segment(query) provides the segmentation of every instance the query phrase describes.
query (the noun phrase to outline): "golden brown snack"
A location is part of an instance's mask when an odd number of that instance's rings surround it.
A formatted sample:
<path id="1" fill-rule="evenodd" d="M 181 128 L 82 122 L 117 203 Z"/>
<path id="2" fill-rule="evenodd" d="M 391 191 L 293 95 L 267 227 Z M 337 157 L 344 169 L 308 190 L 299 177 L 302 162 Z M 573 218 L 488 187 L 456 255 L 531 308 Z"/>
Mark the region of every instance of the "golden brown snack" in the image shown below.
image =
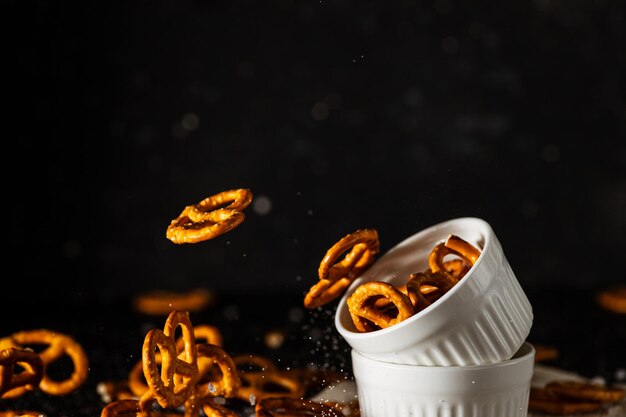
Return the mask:
<path id="1" fill-rule="evenodd" d="M 552 396 L 584 401 L 594 401 L 608 403 L 617 402 L 624 398 L 625 390 L 618 387 L 610 387 L 605 385 L 588 382 L 574 381 L 553 381 L 546 384 L 545 389 Z"/>
<path id="2" fill-rule="evenodd" d="M 213 397 L 207 397 L 202 399 L 202 408 L 204 412 L 207 417 L 241 417 L 236 413 L 223 405 L 217 403 Z"/>
<path id="3" fill-rule="evenodd" d="M 530 391 L 528 407 L 528 411 L 532 411 L 557 415 L 568 415 L 593 412 L 602 408 L 602 402 L 596 401 L 585 401 L 569 399 L 565 399 L 561 397 L 553 395 L 544 388 L 536 388 L 532 387 Z"/>
<path id="4" fill-rule="evenodd" d="M 11 347 L 0 351 L 0 399 L 9 399 L 18 397 L 29 391 L 37 389 L 42 379 L 44 372 L 44 363 L 40 356 L 36 353 L 30 350 L 15 348 Z M 17 370 L 16 365 L 23 369 Z"/>
<path id="5" fill-rule="evenodd" d="M 236 364 L 230 356 L 220 347 L 216 345 L 206 344 L 196 344 L 198 358 L 205 358 L 211 361 L 213 365 L 219 367 L 221 377 L 217 380 L 212 380 L 203 386 L 197 386 L 195 395 L 199 397 L 210 396 L 222 396 L 226 398 L 231 398 L 235 396 L 242 384 Z M 208 372 L 208 366 L 206 369 L 201 371 L 200 374 Z"/>
<path id="6" fill-rule="evenodd" d="M 208 197 L 194 205 L 186 206 L 177 218 L 172 220 L 166 231 L 166 237 L 175 244 L 196 243 L 217 237 L 235 228 L 245 220 L 245 215 L 242 211 L 252 202 L 253 194 L 249 189 L 232 189 Z"/>
<path id="7" fill-rule="evenodd" d="M 351 296 L 347 300 L 348 309 L 356 328 L 361 332 L 365 332 L 372 331 L 391 326 L 404 320 L 415 314 L 415 309 L 408 297 L 389 283 L 377 281 L 371 281 L 359 285 Z M 391 313 L 386 309 L 380 310 L 375 307 L 375 303 L 382 298 L 387 298 L 397 311 L 395 315 Z"/>
<path id="8" fill-rule="evenodd" d="M 626 314 L 626 285 L 621 285 L 617 286 L 614 286 L 597 292 L 596 297 L 596 302 L 603 308 L 614 313 L 621 314 Z"/>
<path id="9" fill-rule="evenodd" d="M 444 263 L 444 258 L 449 255 L 454 255 L 463 259 L 470 264 L 470 267 L 474 265 L 480 255 L 480 251 L 463 239 L 455 235 L 449 235 L 444 243 L 440 243 L 434 247 L 429 256 L 428 261 L 429 267 L 432 272 L 443 272 L 447 273 L 458 281 L 457 275 L 448 272 L 448 269 L 452 269 L 452 264 L 449 264 L 447 269 Z M 463 273 L 458 276 L 462 276 L 466 273 Z"/>
<path id="10" fill-rule="evenodd" d="M 251 399 L 260 399 L 272 397 L 286 397 L 301 398 L 305 393 L 305 387 L 296 376 L 292 375 L 287 372 L 278 370 L 272 371 L 246 373 L 248 372 L 240 372 L 241 386 L 236 396 L 243 401 L 251 401 Z"/>
<path id="11" fill-rule="evenodd" d="M 87 378 L 89 366 L 87 356 L 81 345 L 74 340 L 71 336 L 46 329 L 37 329 L 17 332 L 8 337 L 3 343 L 8 340 L 15 347 L 21 348 L 37 346 L 47 346 L 38 352 L 44 364 L 44 370 L 49 367 L 52 363 L 67 355 L 72 361 L 74 369 L 70 377 L 62 381 L 53 380 L 45 372 L 39 384 L 39 389 L 44 392 L 51 395 L 64 395 L 73 391 L 84 383 Z"/>
<path id="12" fill-rule="evenodd" d="M 417 313 L 429 306 L 447 292 L 456 284 L 457 280 L 448 273 L 440 272 L 431 272 L 425 273 L 419 272 L 410 275 L 406 285 L 407 294 Z M 422 287 L 427 287 L 425 291 Z"/>
<path id="13" fill-rule="evenodd" d="M 343 237 L 329 249 L 322 260 L 318 269 L 319 281 L 309 289 L 304 298 L 304 307 L 311 309 L 324 305 L 340 296 L 356 277 L 369 267 L 380 250 L 377 229 L 360 229 Z M 343 260 L 337 262 L 338 258 L 345 253 Z"/>
<path id="14" fill-rule="evenodd" d="M 289 397 L 269 397 L 259 400 L 255 406 L 256 417 L 311 417 L 344 417 L 341 412 L 334 408 L 315 401 L 304 399 L 300 399 Z"/>
<path id="15" fill-rule="evenodd" d="M 6 410 L 4 411 L 0 411 L 0 417 L 46 417 L 46 414 L 38 411 L 20 410 Z"/>
<path id="16" fill-rule="evenodd" d="M 168 316 L 172 310 L 177 310 L 195 312 L 201 311 L 208 307 L 215 300 L 215 293 L 203 288 L 198 288 L 185 292 L 178 292 L 162 290 L 156 290 L 137 295 L 133 301 L 133 306 L 134 310 L 143 314 Z"/>
<path id="17" fill-rule="evenodd" d="M 142 350 L 142 363 L 144 376 L 153 395 L 162 408 L 174 408 L 183 404 L 194 392 L 199 376 L 197 364 L 197 354 L 194 333 L 188 312 L 176 310 L 170 313 L 162 331 L 158 329 L 151 329 L 145 337 Z M 179 356 L 176 349 L 175 332 L 179 325 L 182 330 L 182 335 L 184 342 L 184 350 Z M 161 359 L 161 370 L 155 351 L 158 347 Z"/>
<path id="18" fill-rule="evenodd" d="M 150 416 L 147 412 L 142 414 L 139 404 L 139 400 L 129 399 L 123 399 L 112 402 L 105 406 L 101 412 L 101 417 L 121 417 Z"/>

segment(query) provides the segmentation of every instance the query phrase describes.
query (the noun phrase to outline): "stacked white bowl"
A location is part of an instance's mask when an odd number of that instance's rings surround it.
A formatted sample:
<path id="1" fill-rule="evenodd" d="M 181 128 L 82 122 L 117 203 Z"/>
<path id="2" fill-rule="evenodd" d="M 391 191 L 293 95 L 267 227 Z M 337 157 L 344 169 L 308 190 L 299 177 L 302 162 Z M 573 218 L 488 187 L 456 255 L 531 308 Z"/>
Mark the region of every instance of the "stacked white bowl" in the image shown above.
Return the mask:
<path id="1" fill-rule="evenodd" d="M 534 366 L 534 347 L 526 341 L 532 325 L 532 307 L 510 266 L 491 226 L 481 218 L 466 217 L 454 219 L 434 225 L 407 238 L 382 255 L 350 286 L 339 303 L 335 318 L 336 329 L 352 348 L 352 364 L 362 417 L 527 417 L 530 383 Z M 482 251 L 479 258 L 461 280 L 433 304 L 405 320 L 387 328 L 361 333 L 355 327 L 347 307 L 347 299 L 361 283 L 372 281 L 385 281 L 398 287 L 405 284 L 410 274 L 426 270 L 428 257 L 432 249 L 451 234 L 459 236 Z"/>

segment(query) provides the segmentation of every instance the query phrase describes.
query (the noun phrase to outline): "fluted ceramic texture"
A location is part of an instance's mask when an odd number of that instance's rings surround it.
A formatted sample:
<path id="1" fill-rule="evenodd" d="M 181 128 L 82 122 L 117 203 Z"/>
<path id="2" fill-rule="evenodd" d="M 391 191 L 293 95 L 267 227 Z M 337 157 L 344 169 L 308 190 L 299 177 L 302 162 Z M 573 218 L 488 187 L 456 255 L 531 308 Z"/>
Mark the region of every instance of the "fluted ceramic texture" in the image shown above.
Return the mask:
<path id="1" fill-rule="evenodd" d="M 531 305 L 504 255 L 504 251 L 490 226 L 479 218 L 460 218 L 436 225 L 412 236 L 388 251 L 351 285 L 338 306 L 335 323 L 338 330 L 351 347 L 367 357 L 391 363 L 436 366 L 471 365 L 494 363 L 511 358 L 524 342 L 530 331 L 533 318 Z M 449 234 L 455 234 L 481 248 L 481 255 L 476 263 L 462 280 L 431 306 L 404 321 L 385 329 L 364 333 L 357 332 L 347 309 L 346 299 L 361 283 L 374 280 L 385 281 L 398 286 L 405 283 L 411 273 L 425 269 L 428 255 L 437 242 L 445 240 Z"/>
<path id="2" fill-rule="evenodd" d="M 358 398 L 362 417 L 527 417 L 529 391 L 534 365 L 534 350 L 530 344 L 525 343 L 511 360 L 491 364 L 481 365 L 443 367 L 390 364 L 368 358 L 353 350 L 352 357 Z"/>

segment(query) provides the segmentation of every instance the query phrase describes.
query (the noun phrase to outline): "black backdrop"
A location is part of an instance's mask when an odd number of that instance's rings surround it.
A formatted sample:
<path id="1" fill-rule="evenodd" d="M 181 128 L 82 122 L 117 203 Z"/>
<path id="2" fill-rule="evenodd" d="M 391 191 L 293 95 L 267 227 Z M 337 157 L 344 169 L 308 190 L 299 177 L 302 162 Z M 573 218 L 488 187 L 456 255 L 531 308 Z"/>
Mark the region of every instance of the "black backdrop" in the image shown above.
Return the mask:
<path id="1" fill-rule="evenodd" d="M 201 285 L 222 294 L 248 294 L 255 300 L 283 293 L 299 304 L 301 295 L 315 282 L 318 263 L 331 243 L 360 227 L 378 228 L 383 251 L 429 225 L 455 217 L 474 216 L 487 220 L 493 227 L 520 282 L 532 297 L 536 315 L 535 336 L 550 341 L 575 340 L 595 290 L 626 281 L 623 269 L 626 229 L 626 66 L 624 2 L 614 1 L 510 1 L 492 5 L 444 0 L 417 2 L 288 1 L 64 2 L 5 2 L 5 17 L 14 24 L 5 53 L 6 118 L 4 141 L 6 265 L 5 279 L 21 289 L 10 298 L 21 303 L 22 314 L 114 303 L 149 289 L 187 290 Z M 256 197 L 244 223 L 221 238 L 192 245 L 175 245 L 165 238 L 166 226 L 186 206 L 224 189 L 249 187 Z M 18 319 L 4 318 L 6 332 L 22 327 Z M 555 300 L 573 308 L 562 316 Z M 625 341 L 623 319 L 616 329 Z M 615 352 L 611 363 L 625 363 Z"/>

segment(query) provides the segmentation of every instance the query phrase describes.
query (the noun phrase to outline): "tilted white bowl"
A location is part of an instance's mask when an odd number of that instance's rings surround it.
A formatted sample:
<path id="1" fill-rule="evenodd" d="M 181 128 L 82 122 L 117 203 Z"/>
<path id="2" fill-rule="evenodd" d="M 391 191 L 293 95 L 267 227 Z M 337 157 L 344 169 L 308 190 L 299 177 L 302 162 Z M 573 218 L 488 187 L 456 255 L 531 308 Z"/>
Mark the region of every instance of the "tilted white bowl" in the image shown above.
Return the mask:
<path id="1" fill-rule="evenodd" d="M 532 345 L 526 341 L 512 359 L 494 364 L 444 367 L 434 366 L 401 365 L 378 361 L 368 358 L 353 350 L 351 355 L 353 372 L 355 377 L 359 405 L 362 417 L 399 417 L 403 416 L 424 417 L 527 417 L 529 394 L 533 372 L 535 351 Z"/>
<path id="2" fill-rule="evenodd" d="M 360 353 L 373 359 L 400 364 L 443 366 L 488 364 L 508 360 L 523 344 L 531 329 L 533 316 L 531 305 L 514 274 L 504 254 L 502 247 L 490 225 L 482 219 L 470 217 L 454 219 L 434 225 L 409 237 L 392 248 L 379 258 L 351 284 L 339 302 L 335 316 L 335 325 L 338 331 L 351 347 Z M 387 328 L 363 333 L 356 329 L 348 310 L 346 300 L 360 284 L 369 281 L 383 281 L 399 286 L 405 283 L 411 273 L 426 270 L 428 256 L 436 244 L 445 240 L 451 234 L 455 234 L 482 250 L 478 260 L 460 281 L 433 304 L 405 320 Z"/>

